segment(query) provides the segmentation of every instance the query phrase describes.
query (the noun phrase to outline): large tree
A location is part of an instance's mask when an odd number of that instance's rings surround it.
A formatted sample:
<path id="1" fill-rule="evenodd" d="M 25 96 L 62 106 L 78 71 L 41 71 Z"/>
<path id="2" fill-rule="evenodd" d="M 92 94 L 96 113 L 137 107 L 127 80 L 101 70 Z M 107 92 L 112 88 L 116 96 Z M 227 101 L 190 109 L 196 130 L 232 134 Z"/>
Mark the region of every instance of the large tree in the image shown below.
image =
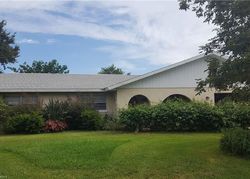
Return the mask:
<path id="1" fill-rule="evenodd" d="M 112 65 L 107 67 L 101 68 L 101 72 L 100 70 L 99 74 L 124 74 L 124 71 L 120 68 L 116 67 L 113 63 Z"/>
<path id="2" fill-rule="evenodd" d="M 39 60 L 41 61 L 32 61 L 34 62 L 30 65 L 25 62 L 22 64 L 17 68 L 11 67 L 13 68 L 8 68 L 17 73 L 69 73 L 68 67 L 65 65 L 60 65 L 57 60 L 54 59 L 48 62 L 46 62 Z"/>
<path id="3" fill-rule="evenodd" d="M 205 22 L 214 24 L 216 28 L 215 27 L 216 36 L 211 39 L 207 44 L 201 47 L 202 51 L 207 53 L 216 52 L 228 56 L 228 60 L 222 63 L 213 59 L 209 59 L 208 76 L 205 80 L 199 80 L 197 88 L 198 93 L 204 92 L 206 86 L 213 87 L 219 90 L 223 90 L 232 89 L 234 94 L 241 100 L 247 99 L 250 95 L 250 1 L 230 0 L 232 1 L 204 0 L 179 0 L 180 9 L 185 10 L 190 9 L 195 12 L 198 17 L 203 17 Z"/>
<path id="4" fill-rule="evenodd" d="M 11 63 L 15 63 L 17 58 L 19 54 L 19 48 L 15 43 L 15 34 L 12 34 L 5 29 L 6 23 L 7 22 L 3 20 L 1 21 L 0 22 L 0 74 L 4 68 L 5 69 L 7 64 Z"/>

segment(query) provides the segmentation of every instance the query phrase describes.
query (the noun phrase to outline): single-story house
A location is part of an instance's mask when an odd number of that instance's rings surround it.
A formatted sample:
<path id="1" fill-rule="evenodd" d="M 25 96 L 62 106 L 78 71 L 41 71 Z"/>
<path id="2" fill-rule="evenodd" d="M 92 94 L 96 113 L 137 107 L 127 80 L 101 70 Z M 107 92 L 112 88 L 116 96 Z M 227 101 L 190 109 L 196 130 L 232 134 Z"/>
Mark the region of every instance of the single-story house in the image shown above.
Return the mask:
<path id="1" fill-rule="evenodd" d="M 226 60 L 215 54 L 210 54 L 208 55 L 199 55 L 142 75 L 126 75 L 104 74 L 89 75 L 79 74 L 34 74 L 30 73 L 0 74 L 0 96 L 10 105 L 45 105 L 51 99 L 78 101 L 84 102 L 92 105 L 97 110 L 111 114 L 115 114 L 118 109 L 127 107 L 130 105 L 145 103 L 152 105 L 156 104 L 168 99 L 176 98 L 180 98 L 184 100 L 191 100 L 206 101 L 214 103 L 229 92 L 218 92 L 213 89 L 208 89 L 207 92 L 197 95 L 195 89 L 196 85 L 196 79 L 203 79 L 208 75 L 205 71 L 207 68 L 207 63 L 206 59 L 211 58 L 216 58 L 220 60 Z"/>

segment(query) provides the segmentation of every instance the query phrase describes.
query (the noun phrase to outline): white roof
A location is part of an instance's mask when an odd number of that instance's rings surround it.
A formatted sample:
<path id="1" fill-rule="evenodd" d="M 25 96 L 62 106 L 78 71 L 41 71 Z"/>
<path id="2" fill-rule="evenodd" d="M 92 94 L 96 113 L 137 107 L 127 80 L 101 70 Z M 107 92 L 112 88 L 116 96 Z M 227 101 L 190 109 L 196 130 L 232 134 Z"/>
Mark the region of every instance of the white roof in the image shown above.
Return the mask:
<path id="1" fill-rule="evenodd" d="M 13 74 L 0 74 L 0 92 L 88 92 L 92 91 L 94 92 L 103 91 L 107 87 L 118 83 L 136 77 L 133 75 L 125 75 L 103 74 L 91 75 L 69 74 L 62 74 L 28 73 L 15 73 Z"/>

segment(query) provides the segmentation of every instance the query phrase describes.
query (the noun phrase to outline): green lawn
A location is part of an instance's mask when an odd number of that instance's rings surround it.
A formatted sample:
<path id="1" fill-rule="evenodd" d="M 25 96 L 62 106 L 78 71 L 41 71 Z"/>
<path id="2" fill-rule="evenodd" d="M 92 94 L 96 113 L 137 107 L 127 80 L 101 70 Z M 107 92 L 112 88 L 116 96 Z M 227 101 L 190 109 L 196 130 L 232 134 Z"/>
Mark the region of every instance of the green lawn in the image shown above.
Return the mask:
<path id="1" fill-rule="evenodd" d="M 63 133 L 51 134 L 29 135 L 0 136 L 0 178 L 5 175 L 8 178 L 93 178 L 228 178 L 250 178 L 250 160 L 246 160 L 221 153 L 219 149 L 219 144 L 220 134 L 191 133 L 181 134 L 158 133 L 128 134 L 104 132 L 67 132 Z"/>

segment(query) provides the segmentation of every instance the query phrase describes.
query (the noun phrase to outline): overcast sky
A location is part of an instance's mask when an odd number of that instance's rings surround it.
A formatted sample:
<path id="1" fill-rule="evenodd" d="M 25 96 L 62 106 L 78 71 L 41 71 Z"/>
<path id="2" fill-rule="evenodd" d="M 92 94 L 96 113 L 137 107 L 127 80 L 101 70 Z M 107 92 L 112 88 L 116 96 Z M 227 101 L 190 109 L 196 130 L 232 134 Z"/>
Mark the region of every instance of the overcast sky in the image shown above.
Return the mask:
<path id="1" fill-rule="evenodd" d="M 31 1 L 9 1 L 0 1 L 0 20 L 3 19 L 7 21 L 7 29 L 17 33 L 16 39 L 21 49 L 21 53 L 18 60 L 20 64 L 25 61 L 29 63 L 35 60 L 42 60 L 47 61 L 53 59 L 58 59 L 62 64 L 66 64 L 69 68 L 71 73 L 97 73 L 101 67 L 114 64 L 133 74 L 141 74 L 166 65 L 174 63 L 199 54 L 199 46 L 203 45 L 214 35 L 212 31 L 213 27 L 205 23 L 200 19 L 195 16 L 194 12 L 179 10 L 178 1 L 93 1 Z"/>

